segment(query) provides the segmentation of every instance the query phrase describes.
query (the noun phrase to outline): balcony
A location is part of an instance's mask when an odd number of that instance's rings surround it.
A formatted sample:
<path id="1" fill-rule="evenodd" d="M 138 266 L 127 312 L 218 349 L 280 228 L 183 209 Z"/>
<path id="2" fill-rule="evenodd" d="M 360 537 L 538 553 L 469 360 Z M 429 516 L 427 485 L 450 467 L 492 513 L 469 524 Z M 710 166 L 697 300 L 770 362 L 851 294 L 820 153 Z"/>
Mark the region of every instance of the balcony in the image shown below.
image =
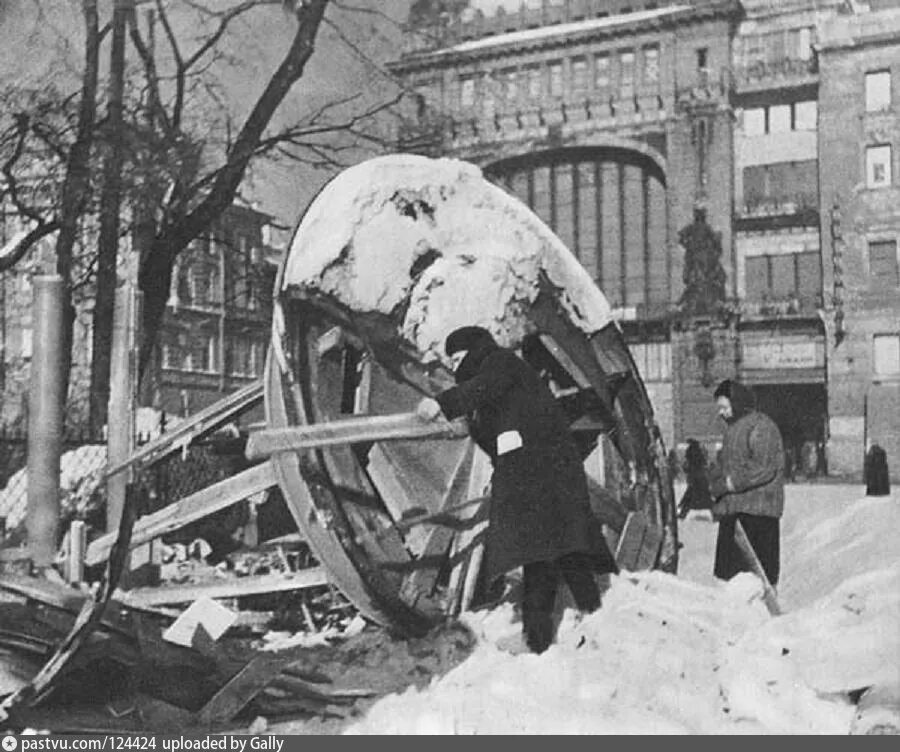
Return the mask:
<path id="1" fill-rule="evenodd" d="M 765 195 L 747 195 L 743 205 L 735 208 L 734 217 L 734 231 L 755 231 L 794 227 L 818 227 L 819 219 L 818 194 L 813 192 L 777 196 Z"/>
<path id="2" fill-rule="evenodd" d="M 737 94 L 746 94 L 764 90 L 797 88 L 818 84 L 818 61 L 814 55 L 806 59 L 788 57 L 768 60 L 762 59 L 735 65 L 732 69 L 731 78 L 732 90 Z"/>
<path id="3" fill-rule="evenodd" d="M 801 295 L 792 295 L 779 297 L 767 296 L 761 299 L 743 299 L 737 303 L 737 311 L 744 320 L 772 319 L 795 319 L 818 318 L 818 311 L 824 306 L 822 292 Z"/>

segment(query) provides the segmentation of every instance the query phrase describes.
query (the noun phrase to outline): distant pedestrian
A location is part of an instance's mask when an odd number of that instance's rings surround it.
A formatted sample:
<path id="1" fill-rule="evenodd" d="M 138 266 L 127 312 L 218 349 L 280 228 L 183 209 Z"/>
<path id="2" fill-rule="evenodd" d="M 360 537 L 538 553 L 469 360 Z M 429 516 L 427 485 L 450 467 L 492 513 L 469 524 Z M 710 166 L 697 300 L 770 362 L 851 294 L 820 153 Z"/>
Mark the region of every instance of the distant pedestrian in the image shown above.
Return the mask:
<path id="1" fill-rule="evenodd" d="M 713 517 L 719 521 L 714 570 L 716 578 L 728 580 L 740 571 L 752 571 L 735 540 L 735 522 L 740 521 L 770 583 L 775 587 L 780 575 L 780 521 L 784 506 L 784 448 L 780 431 L 772 419 L 756 409 L 754 396 L 750 389 L 733 380 L 724 380 L 715 391 L 718 414 L 726 422 L 720 463 L 710 470 L 710 491 L 715 502 L 712 507 Z"/>
<path id="2" fill-rule="evenodd" d="M 696 439 L 690 438 L 687 443 L 683 468 L 686 477 L 687 487 L 679 503 L 679 517 L 684 519 L 691 510 L 709 509 L 712 505 L 712 499 L 710 493 L 706 452 Z"/>
<path id="3" fill-rule="evenodd" d="M 874 496 L 889 495 L 890 491 L 889 469 L 888 468 L 886 451 L 879 444 L 873 444 L 869 449 L 865 458 L 864 471 L 866 486 L 866 495 Z"/>
<path id="4" fill-rule="evenodd" d="M 420 402 L 418 412 L 421 418 L 432 421 L 442 412 L 449 419 L 467 415 L 471 436 L 491 459 L 493 470 L 484 562 L 488 587 L 499 577 L 520 566 L 523 570 L 522 633 L 527 647 L 536 654 L 545 651 L 554 638 L 553 610 L 560 581 L 566 582 L 580 611 L 589 613 L 601 606 L 597 575 L 619 571 L 606 543 L 599 520 L 592 513 L 583 463 L 564 413 L 536 370 L 510 350 L 500 347 L 486 329 L 468 325 L 452 332 L 446 339 L 445 348 L 448 357 L 464 356 L 455 371 L 457 386 Z"/>

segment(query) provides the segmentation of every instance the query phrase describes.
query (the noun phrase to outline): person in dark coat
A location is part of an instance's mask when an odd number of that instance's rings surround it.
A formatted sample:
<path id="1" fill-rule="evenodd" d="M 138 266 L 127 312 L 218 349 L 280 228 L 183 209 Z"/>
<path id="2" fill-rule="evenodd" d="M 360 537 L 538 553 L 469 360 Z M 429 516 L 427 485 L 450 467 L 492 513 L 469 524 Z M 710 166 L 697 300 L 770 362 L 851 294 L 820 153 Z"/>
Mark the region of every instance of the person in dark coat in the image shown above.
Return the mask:
<path id="1" fill-rule="evenodd" d="M 457 385 L 432 398 L 423 399 L 417 411 L 422 419 L 433 420 L 442 412 L 449 419 L 467 416 L 471 437 L 491 458 L 493 469 L 484 561 L 487 584 L 520 565 L 523 569 L 522 619 L 524 640 L 531 651 L 541 654 L 554 638 L 553 612 L 559 581 L 565 580 L 580 611 L 591 612 L 600 606 L 600 593 L 595 575 L 619 571 L 603 536 L 601 525 L 590 509 L 586 474 L 565 414 L 535 370 L 511 350 L 500 347 L 485 328 L 469 326 L 452 331 L 444 343 L 448 356 L 465 353 L 455 372 Z"/>
<path id="2" fill-rule="evenodd" d="M 715 502 L 712 507 L 713 518 L 719 521 L 714 570 L 715 577 L 727 580 L 739 572 L 751 570 L 735 540 L 735 522 L 740 521 L 770 583 L 775 587 L 780 575 L 780 521 L 784 506 L 784 452 L 782 436 L 773 420 L 755 408 L 755 397 L 749 389 L 736 381 L 724 380 L 715 391 L 718 413 L 726 422 L 720 464 L 710 470 L 710 491 Z"/>
<path id="3" fill-rule="evenodd" d="M 679 503 L 679 517 L 684 519 L 690 510 L 709 509 L 712 505 L 712 499 L 710 495 L 706 454 L 698 441 L 692 438 L 688 440 L 685 455 L 684 469 L 687 483 L 686 489 Z"/>

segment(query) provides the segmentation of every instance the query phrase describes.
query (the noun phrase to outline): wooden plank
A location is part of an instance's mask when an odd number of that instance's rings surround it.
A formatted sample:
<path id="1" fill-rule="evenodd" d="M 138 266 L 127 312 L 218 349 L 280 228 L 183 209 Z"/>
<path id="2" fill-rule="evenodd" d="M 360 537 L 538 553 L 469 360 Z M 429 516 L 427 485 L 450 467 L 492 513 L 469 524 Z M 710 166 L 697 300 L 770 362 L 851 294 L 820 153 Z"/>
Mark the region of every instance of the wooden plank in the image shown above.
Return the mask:
<path id="1" fill-rule="evenodd" d="M 615 557 L 620 568 L 627 571 L 639 571 L 651 569 L 656 561 L 663 537 L 663 531 L 658 525 L 654 525 L 643 512 L 629 512 L 617 543 Z"/>
<path id="2" fill-rule="evenodd" d="M 277 481 L 273 467 L 268 461 L 205 488 L 138 520 L 135 524 L 131 539 L 132 548 L 228 507 L 252 495 L 275 485 Z M 90 567 L 106 560 L 118 533 L 109 533 L 91 542 L 85 556 L 85 563 Z"/>
<path id="3" fill-rule="evenodd" d="M 124 461 L 108 465 L 100 479 L 104 480 L 130 467 L 151 464 L 176 451 L 225 423 L 235 415 L 261 401 L 263 397 L 263 380 L 259 379 L 185 419 L 172 429 L 154 440 L 145 444 Z"/>
<path id="4" fill-rule="evenodd" d="M 475 450 L 475 442 L 470 440 L 453 473 L 447 490 L 441 502 L 439 511 L 454 507 L 466 500 L 468 496 Z M 415 605 L 420 597 L 430 595 L 438 576 L 438 566 L 414 571 L 407 577 L 400 590 L 401 597 Z M 455 535 L 454 531 L 442 526 L 435 526 L 428 532 L 420 558 L 441 555 L 447 551 Z"/>
<path id="5" fill-rule="evenodd" d="M 545 347 L 557 361 L 569 374 L 577 384 L 579 388 L 584 389 L 592 388 L 591 383 L 583 371 L 551 335 L 547 334 L 541 334 L 540 339 Z"/>
<path id="6" fill-rule="evenodd" d="M 30 549 L 26 546 L 20 546 L 18 547 L 6 548 L 0 549 L 0 562 L 16 562 L 28 560 L 31 558 Z"/>
<path id="7" fill-rule="evenodd" d="M 124 605 L 131 607 L 146 607 L 166 604 L 191 602 L 202 596 L 213 598 L 235 598 L 253 595 L 299 590 L 326 585 L 330 582 L 325 568 L 320 567 L 312 567 L 288 574 L 270 574 L 240 578 L 231 581 L 202 584 L 138 588 L 130 591 L 122 591 L 117 594 L 117 599 Z"/>
<path id="8" fill-rule="evenodd" d="M 761 579 L 764 588 L 763 599 L 766 606 L 770 613 L 775 616 L 781 615 L 783 612 L 777 599 L 776 593 L 770 582 L 748 537 L 740 520 L 735 520 L 735 541 L 740 549 L 747 563 L 755 574 Z"/>
<path id="9" fill-rule="evenodd" d="M 206 725 L 213 725 L 230 720 L 271 681 L 273 675 L 286 660 L 282 657 L 276 657 L 269 655 L 258 655 L 252 659 L 242 668 L 222 687 L 213 696 L 196 715 L 197 722 Z"/>
<path id="10" fill-rule="evenodd" d="M 298 450 L 373 441 L 419 439 L 460 438 L 468 435 L 468 428 L 462 420 L 450 422 L 445 420 L 424 421 L 413 412 L 390 415 L 359 416 L 319 423 L 263 430 L 250 435 L 245 453 L 249 459 L 256 459 L 280 452 L 293 452 Z"/>

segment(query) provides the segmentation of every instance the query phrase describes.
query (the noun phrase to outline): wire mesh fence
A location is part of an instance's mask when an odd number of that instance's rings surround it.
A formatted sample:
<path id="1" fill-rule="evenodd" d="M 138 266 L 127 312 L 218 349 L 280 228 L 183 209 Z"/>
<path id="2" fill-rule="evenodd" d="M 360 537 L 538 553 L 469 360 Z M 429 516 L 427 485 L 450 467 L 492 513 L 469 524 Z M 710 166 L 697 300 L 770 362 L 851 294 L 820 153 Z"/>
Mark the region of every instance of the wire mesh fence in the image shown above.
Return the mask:
<path id="1" fill-rule="evenodd" d="M 86 509 L 98 486 L 100 474 L 106 463 L 106 446 L 91 436 L 65 436 L 63 443 L 63 451 L 60 457 L 60 501 L 63 520 L 78 518 L 79 512 Z M 24 433 L 5 431 L 0 431 L 0 518 L 0 528 L 9 536 L 24 523 L 27 509 L 28 487 L 27 455 L 28 451 L 27 437 Z"/>
<path id="2" fill-rule="evenodd" d="M 145 491 L 138 496 L 144 501 L 138 515 L 149 514 L 244 469 L 248 465 L 243 455 L 243 441 L 234 439 L 214 437 L 188 446 L 181 453 L 173 454 L 139 471 L 133 481 Z M 66 436 L 60 462 L 60 527 L 64 530 L 73 519 L 85 520 L 90 528 L 101 529 L 105 526 L 106 491 L 102 476 L 107 462 L 107 444 L 90 437 Z M 7 544 L 18 543 L 22 538 L 28 503 L 27 436 L 24 432 L 0 431 L 0 540 Z"/>

